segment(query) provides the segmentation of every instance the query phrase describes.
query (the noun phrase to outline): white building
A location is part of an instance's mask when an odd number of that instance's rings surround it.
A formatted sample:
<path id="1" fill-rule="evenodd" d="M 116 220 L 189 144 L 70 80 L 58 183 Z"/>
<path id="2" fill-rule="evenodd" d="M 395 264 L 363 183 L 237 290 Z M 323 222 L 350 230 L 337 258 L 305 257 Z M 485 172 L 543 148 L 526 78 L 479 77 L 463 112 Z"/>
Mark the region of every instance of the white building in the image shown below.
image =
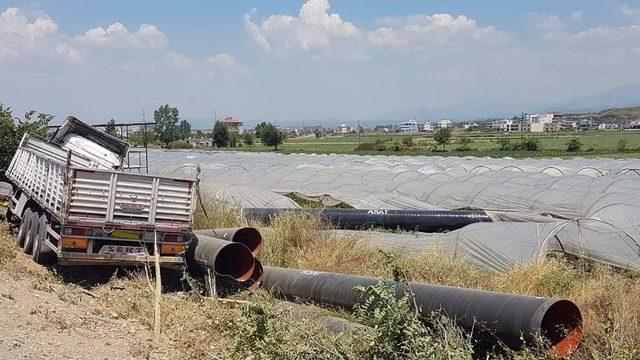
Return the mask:
<path id="1" fill-rule="evenodd" d="M 402 122 L 400 124 L 400 131 L 404 133 L 411 133 L 418 132 L 418 125 L 416 121 L 417 120 L 408 120 L 410 121 Z"/>
<path id="2" fill-rule="evenodd" d="M 469 123 L 465 123 L 464 125 L 464 129 L 467 130 L 473 130 L 478 128 L 480 126 L 477 123 L 473 122 Z"/>
<path id="3" fill-rule="evenodd" d="M 602 123 L 598 125 L 598 129 L 600 130 L 607 131 L 611 131 L 619 129 L 617 124 L 607 123 Z"/>
<path id="4" fill-rule="evenodd" d="M 449 128 L 453 127 L 452 121 L 447 119 L 442 119 L 444 120 L 440 120 L 437 124 L 437 127 L 438 129 Z"/>
<path id="5" fill-rule="evenodd" d="M 516 132 L 520 131 L 520 125 L 519 121 L 515 121 L 510 119 L 504 119 L 502 120 L 497 120 L 493 122 L 491 126 L 492 130 L 496 131 L 505 132 Z"/>
<path id="6" fill-rule="evenodd" d="M 351 131 L 351 127 L 345 124 L 341 124 L 338 128 L 338 132 L 341 133 L 349 133 Z"/>
<path id="7" fill-rule="evenodd" d="M 429 121 L 427 122 L 425 122 L 422 127 L 422 131 L 427 132 L 433 132 L 435 129 L 435 127 L 433 123 Z"/>

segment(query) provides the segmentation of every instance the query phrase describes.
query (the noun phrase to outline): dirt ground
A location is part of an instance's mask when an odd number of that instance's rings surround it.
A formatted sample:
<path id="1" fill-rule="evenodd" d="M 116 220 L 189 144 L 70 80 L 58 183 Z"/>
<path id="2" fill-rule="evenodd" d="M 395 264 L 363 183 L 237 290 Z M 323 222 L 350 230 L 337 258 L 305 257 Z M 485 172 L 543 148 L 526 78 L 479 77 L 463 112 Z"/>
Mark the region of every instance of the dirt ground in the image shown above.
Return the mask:
<path id="1" fill-rule="evenodd" d="M 83 280 L 77 282 L 61 280 L 61 276 L 54 275 L 55 270 L 45 268 L 34 263 L 29 256 L 16 251 L 12 260 L 0 267 L 0 359 L 171 359 L 182 358 L 181 354 L 172 351 L 170 345 L 165 342 L 158 346 L 154 344 L 152 331 L 135 319 L 124 318 L 121 314 L 103 308 L 105 303 L 99 301 L 100 294 L 82 287 Z"/>

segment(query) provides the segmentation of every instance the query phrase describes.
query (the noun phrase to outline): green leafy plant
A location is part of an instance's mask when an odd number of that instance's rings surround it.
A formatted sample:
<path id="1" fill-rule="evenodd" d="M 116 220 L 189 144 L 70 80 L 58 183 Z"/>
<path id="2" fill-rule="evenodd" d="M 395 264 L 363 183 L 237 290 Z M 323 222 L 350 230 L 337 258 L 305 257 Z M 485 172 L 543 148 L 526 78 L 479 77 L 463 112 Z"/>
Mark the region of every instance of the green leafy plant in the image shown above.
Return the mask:
<path id="1" fill-rule="evenodd" d="M 566 150 L 569 152 L 576 152 L 580 151 L 582 144 L 578 138 L 573 138 L 569 140 L 566 145 L 567 145 Z"/>

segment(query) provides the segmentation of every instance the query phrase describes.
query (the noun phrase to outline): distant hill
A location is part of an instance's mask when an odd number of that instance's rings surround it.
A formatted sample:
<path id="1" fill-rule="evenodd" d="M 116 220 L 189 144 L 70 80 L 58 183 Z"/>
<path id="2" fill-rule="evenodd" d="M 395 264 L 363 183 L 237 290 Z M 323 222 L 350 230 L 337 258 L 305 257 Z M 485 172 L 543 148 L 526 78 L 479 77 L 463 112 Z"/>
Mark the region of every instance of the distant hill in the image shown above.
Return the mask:
<path id="1" fill-rule="evenodd" d="M 632 106 L 634 107 L 628 107 L 616 108 L 604 109 L 597 114 L 602 117 L 612 117 L 635 118 L 640 118 L 640 106 Z"/>

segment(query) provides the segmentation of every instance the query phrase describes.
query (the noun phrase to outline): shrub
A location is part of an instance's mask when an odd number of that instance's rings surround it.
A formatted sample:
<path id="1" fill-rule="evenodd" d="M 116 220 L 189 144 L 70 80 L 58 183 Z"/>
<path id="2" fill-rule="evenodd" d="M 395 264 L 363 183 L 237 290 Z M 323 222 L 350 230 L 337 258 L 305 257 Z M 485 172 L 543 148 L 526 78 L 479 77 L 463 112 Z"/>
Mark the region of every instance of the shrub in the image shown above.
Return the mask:
<path id="1" fill-rule="evenodd" d="M 617 151 L 620 152 L 625 152 L 627 148 L 628 142 L 628 140 L 624 138 L 620 138 L 617 143 Z"/>
<path id="2" fill-rule="evenodd" d="M 406 147 L 412 147 L 413 145 L 413 138 L 411 136 L 407 136 L 402 139 L 402 144 Z"/>
<path id="3" fill-rule="evenodd" d="M 393 151 L 400 151 L 401 149 L 400 143 L 397 141 L 396 140 L 393 144 L 393 148 L 392 146 Z"/>
<path id="4" fill-rule="evenodd" d="M 378 148 L 379 144 L 375 143 L 365 142 L 366 143 L 361 143 L 354 149 L 357 151 L 376 151 Z"/>
<path id="5" fill-rule="evenodd" d="M 522 140 L 517 146 L 517 150 L 530 151 L 537 151 L 541 150 L 541 147 L 540 140 L 536 138 L 532 137 L 526 137 L 528 138 Z"/>
<path id="6" fill-rule="evenodd" d="M 254 144 L 254 135 L 250 133 L 245 133 L 243 136 L 243 140 L 246 145 L 250 146 Z"/>
<path id="7" fill-rule="evenodd" d="M 191 148 L 191 144 L 190 146 L 186 141 L 182 140 L 177 140 L 170 142 L 168 148 L 171 149 L 186 149 Z"/>
<path id="8" fill-rule="evenodd" d="M 466 136 L 462 136 L 457 139 L 457 144 L 458 142 L 459 146 L 457 149 L 459 151 L 469 151 L 470 149 L 470 145 L 473 141 L 470 137 Z"/>
<path id="9" fill-rule="evenodd" d="M 571 138 L 567 143 L 566 151 L 571 152 L 576 152 L 580 151 L 582 145 L 578 138 Z"/>
<path id="10" fill-rule="evenodd" d="M 512 150 L 510 139 L 509 137 L 499 137 L 496 142 L 497 142 L 501 151 L 507 151 Z"/>

